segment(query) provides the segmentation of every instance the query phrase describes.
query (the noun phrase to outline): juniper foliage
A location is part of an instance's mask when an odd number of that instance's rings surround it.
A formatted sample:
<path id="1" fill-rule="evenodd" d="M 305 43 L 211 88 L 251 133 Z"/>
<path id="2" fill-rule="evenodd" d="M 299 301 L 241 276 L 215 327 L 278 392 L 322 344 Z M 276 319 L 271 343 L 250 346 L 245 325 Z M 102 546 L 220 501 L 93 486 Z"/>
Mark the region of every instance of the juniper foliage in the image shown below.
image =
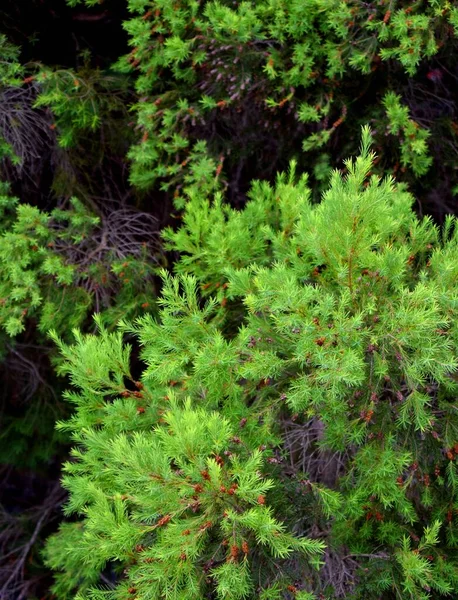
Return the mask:
<path id="1" fill-rule="evenodd" d="M 58 598 L 165 598 L 335 598 L 422 599 L 448 597 L 458 589 L 457 540 L 457 421 L 455 403 L 457 388 L 456 274 L 457 228 L 454 216 L 440 229 L 428 218 L 419 219 L 412 210 L 413 197 L 393 179 L 370 175 L 374 160 L 369 129 L 364 129 L 360 156 L 345 162 L 345 173 L 335 170 L 320 204 L 311 204 L 306 175 L 297 176 L 295 163 L 272 184 L 255 181 L 245 210 L 230 209 L 218 194 L 213 201 L 190 192 L 181 229 L 167 232 L 169 246 L 181 253 L 175 276 L 164 272 L 159 314 L 123 323 L 118 332 L 108 332 L 98 318 L 98 335 L 76 333 L 73 345 L 54 335 L 62 354 L 61 372 L 69 375 L 74 388 L 65 395 L 76 409 L 72 418 L 58 427 L 74 436 L 73 458 L 65 466 L 64 486 L 71 492 L 65 513 L 74 517 L 49 541 L 45 560 L 57 572 L 54 592 Z M 132 376 L 126 334 L 135 336 L 141 346 L 144 369 L 139 381 Z"/>
<path id="2" fill-rule="evenodd" d="M 394 93 L 405 106 L 413 86 L 420 95 L 433 93 L 436 100 L 442 102 L 441 82 L 447 71 L 456 82 L 453 65 L 446 71 L 443 62 L 446 52 L 456 48 L 458 10 L 448 1 L 422 2 L 407 6 L 402 2 L 368 2 L 364 6 L 352 1 L 317 0 L 312 2 L 273 0 L 247 2 L 186 0 L 173 5 L 164 0 L 127 1 L 130 18 L 124 23 L 132 51 L 117 62 L 118 71 L 134 76 L 138 101 L 133 107 L 137 116 L 138 142 L 132 145 L 129 154 L 132 163 L 131 182 L 142 189 L 157 184 L 180 195 L 183 187 L 205 185 L 209 192 L 228 187 L 232 198 L 238 200 L 243 176 L 255 166 L 264 176 L 273 176 L 279 165 L 305 150 L 315 161 L 337 139 L 342 128 L 357 141 L 360 120 L 377 122 L 377 143 L 382 149 L 387 146 L 384 133 L 396 135 L 392 160 L 382 151 L 384 161 L 392 168 L 398 163 L 414 178 L 424 175 L 433 161 L 428 142 L 429 128 L 436 128 L 434 121 L 417 109 L 418 120 L 398 110 L 401 130 L 396 131 L 392 122 Z M 425 91 L 421 77 L 416 81 L 417 72 L 429 67 L 437 57 L 439 66 L 427 76 L 439 84 Z M 388 115 L 380 115 L 379 97 L 389 98 Z M 447 136 L 453 134 L 450 110 L 446 119 Z M 410 84 L 404 83 L 406 73 Z"/>

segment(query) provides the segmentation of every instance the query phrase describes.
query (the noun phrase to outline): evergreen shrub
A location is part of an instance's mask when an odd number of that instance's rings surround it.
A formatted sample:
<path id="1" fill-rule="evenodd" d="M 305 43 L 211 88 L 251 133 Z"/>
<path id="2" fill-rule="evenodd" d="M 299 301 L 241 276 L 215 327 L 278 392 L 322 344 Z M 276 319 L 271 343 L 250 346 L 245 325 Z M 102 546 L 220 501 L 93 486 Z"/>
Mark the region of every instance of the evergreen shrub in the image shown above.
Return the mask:
<path id="1" fill-rule="evenodd" d="M 429 173 L 433 159 L 448 181 L 448 194 L 458 189 L 455 166 L 444 146 L 457 152 L 456 127 L 458 109 L 451 90 L 458 84 L 455 55 L 457 50 L 458 8 L 447 0 L 407 3 L 397 0 L 360 3 L 353 0 L 260 0 L 256 1 L 128 0 L 129 18 L 124 24 L 132 51 L 117 62 L 118 71 L 133 76 L 137 100 L 133 108 L 137 116 L 137 140 L 128 152 L 132 163 L 131 178 L 133 185 L 144 189 L 156 184 L 177 194 L 180 207 L 183 186 L 205 186 L 206 191 L 228 188 L 231 201 L 240 204 L 252 177 L 271 178 L 295 156 L 302 165 L 336 164 L 348 152 L 355 153 L 361 124 L 371 122 L 381 163 L 373 168 L 382 174 L 399 170 L 398 177 L 412 182 Z M 69 0 L 72 7 L 82 0 Z"/>
<path id="2" fill-rule="evenodd" d="M 456 403 L 457 384 L 458 230 L 455 216 L 448 218 L 442 229 L 413 213 L 413 197 L 391 177 L 383 179 L 371 173 L 374 163 L 369 128 L 364 129 L 360 156 L 345 162 L 345 173 L 335 169 L 320 203 L 313 205 L 306 175 L 298 175 L 295 163 L 272 184 L 254 180 L 245 209 L 231 209 L 218 193 L 212 201 L 190 190 L 181 229 L 165 233 L 169 247 L 181 253 L 174 276 L 164 272 L 159 314 L 121 323 L 119 331 L 108 331 L 97 317 L 98 335 L 76 332 L 71 345 L 53 334 L 62 354 L 60 372 L 69 376 L 74 388 L 65 395 L 76 411 L 57 427 L 73 436 L 72 458 L 65 465 L 63 483 L 70 495 L 64 511 L 71 517 L 48 542 L 45 561 L 56 571 L 55 598 L 156 600 L 338 598 L 398 600 L 454 597 L 458 588 L 457 542 L 458 442 Z M 132 342 L 141 344 L 142 376 L 132 373 Z"/>
<path id="3" fill-rule="evenodd" d="M 49 106 L 54 113 L 57 136 L 64 148 L 91 147 L 91 131 L 119 158 L 126 152 L 131 162 L 131 182 L 138 191 L 157 188 L 170 193 L 179 209 L 184 205 L 183 189 L 194 185 L 208 194 L 227 187 L 229 201 L 238 206 L 243 202 L 253 176 L 273 180 L 277 171 L 286 168 L 290 159 L 296 159 L 301 168 L 313 168 L 314 182 L 325 182 L 333 166 L 356 151 L 361 123 L 371 123 L 380 162 L 373 167 L 378 174 L 392 173 L 416 188 L 417 199 L 443 220 L 458 192 L 458 177 L 453 159 L 458 151 L 457 132 L 458 107 L 453 91 L 458 83 L 456 62 L 458 10 L 449 0 L 408 4 L 400 0 L 359 3 L 355 0 L 262 0 L 256 1 L 126 0 L 128 18 L 123 23 L 132 50 L 109 69 L 93 68 L 86 52 L 81 65 L 74 70 L 44 66 L 33 74 L 39 95 L 35 106 Z M 100 5 L 93 0 L 66 0 L 70 7 Z M 86 158 L 79 148 L 77 160 L 84 163 Z M 314 185 L 314 195 L 318 197 L 322 187 Z M 135 115 L 129 123 L 126 107 Z"/>

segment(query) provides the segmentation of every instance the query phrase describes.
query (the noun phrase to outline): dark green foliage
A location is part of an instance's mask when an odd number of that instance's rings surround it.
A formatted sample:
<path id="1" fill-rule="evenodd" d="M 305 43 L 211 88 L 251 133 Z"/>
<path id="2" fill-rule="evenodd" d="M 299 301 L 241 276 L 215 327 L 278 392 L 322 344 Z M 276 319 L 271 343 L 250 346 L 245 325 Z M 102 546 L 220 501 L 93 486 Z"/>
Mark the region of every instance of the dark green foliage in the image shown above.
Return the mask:
<path id="1" fill-rule="evenodd" d="M 80 66 L 76 69 L 52 69 L 43 65 L 33 79 L 33 85 L 36 91 L 36 97 L 33 104 L 35 110 L 51 109 L 53 118 L 49 126 L 56 135 L 58 159 L 54 174 L 53 189 L 58 196 L 76 195 L 92 206 L 113 198 L 128 198 L 132 195 L 118 175 L 124 168 L 125 156 L 135 139 L 129 116 L 128 109 L 134 98 L 129 85 L 129 79 L 122 75 L 93 66 L 90 55 L 87 51 L 79 58 Z"/>
<path id="2" fill-rule="evenodd" d="M 457 84 L 456 65 L 445 57 L 456 51 L 457 9 L 446 1 L 408 5 L 397 1 L 360 4 L 345 0 L 301 1 L 264 0 L 256 2 L 140 1 L 127 2 L 132 18 L 124 24 L 133 50 L 117 64 L 122 73 L 136 73 L 136 90 L 140 100 L 135 106 L 141 139 L 128 153 L 132 161 L 131 183 L 147 188 L 158 182 L 164 190 L 204 183 L 207 190 L 229 185 L 230 198 L 239 203 L 253 169 L 264 177 L 273 177 L 276 169 L 296 154 L 303 165 L 320 159 L 321 152 L 339 141 L 341 157 L 343 138 L 354 151 L 360 122 L 376 122 L 376 143 L 386 169 L 401 167 L 410 181 L 427 173 L 432 162 L 429 127 L 438 136 L 437 122 L 420 106 L 422 99 L 434 93 L 445 133 L 456 151 L 454 120 L 457 108 L 446 88 Z M 396 136 L 392 151 L 386 152 L 392 142 L 388 134 Z M 309 153 L 304 163 L 301 154 Z"/>
<path id="3" fill-rule="evenodd" d="M 313 163 L 315 180 L 322 181 L 324 166 L 336 164 L 349 152 L 355 152 L 361 123 L 373 123 L 375 145 L 382 161 L 373 167 L 380 174 L 391 172 L 412 184 L 421 179 L 417 190 L 420 200 L 444 217 L 446 208 L 458 188 L 453 158 L 458 150 L 456 139 L 458 111 L 452 91 L 458 82 L 455 56 L 458 10 L 446 0 L 408 5 L 401 1 L 359 4 L 352 0 L 283 1 L 263 0 L 258 2 L 206 1 L 131 0 L 126 2 L 130 17 L 123 25 L 130 38 L 131 52 L 117 61 L 117 74 L 92 68 L 87 53 L 76 70 L 43 68 L 36 81 L 40 89 L 36 106 L 49 106 L 54 112 L 59 140 L 66 146 L 92 146 L 87 131 L 103 129 L 104 145 L 116 144 L 115 139 L 130 139 L 123 149 L 131 160 L 131 184 L 140 189 L 160 188 L 173 193 L 177 207 L 183 208 L 182 188 L 193 186 L 206 193 L 228 188 L 229 199 L 237 205 L 243 202 L 253 174 L 270 180 L 295 157 L 303 169 Z M 135 132 L 127 126 L 126 103 L 137 114 Z M 69 6 L 98 6 L 97 2 L 71 1 Z M 445 198 L 438 199 L 437 187 L 443 186 Z"/>

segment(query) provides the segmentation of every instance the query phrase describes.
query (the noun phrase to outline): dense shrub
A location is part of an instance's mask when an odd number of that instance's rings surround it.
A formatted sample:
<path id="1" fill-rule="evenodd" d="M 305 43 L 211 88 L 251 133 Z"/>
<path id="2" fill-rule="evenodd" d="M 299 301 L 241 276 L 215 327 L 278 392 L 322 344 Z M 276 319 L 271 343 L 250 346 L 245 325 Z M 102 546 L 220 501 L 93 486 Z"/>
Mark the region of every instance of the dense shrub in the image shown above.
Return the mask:
<path id="1" fill-rule="evenodd" d="M 3 446 L 0 450 L 0 457 L 12 464 L 17 456 L 23 457 L 25 452 L 29 464 L 48 455 L 55 415 L 57 398 L 50 385 L 49 374 L 40 373 L 41 357 L 30 357 L 30 349 L 42 347 L 42 353 L 49 354 L 45 333 L 52 327 L 66 338 L 73 327 L 88 327 L 91 323 L 89 316 L 94 312 L 101 313 L 107 326 L 111 327 L 122 317 L 138 315 L 154 309 L 155 288 L 154 273 L 160 263 L 161 255 L 154 217 L 125 208 L 114 208 L 102 218 L 92 216 L 76 198 L 68 209 L 55 209 L 49 214 L 9 196 L 5 186 L 0 200 L 0 327 L 3 331 L 1 353 L 8 366 L 5 375 L 15 373 L 16 389 L 6 394 L 2 403 L 3 423 Z M 38 422 L 47 435 L 38 437 L 43 444 L 38 453 L 30 452 L 30 437 L 37 434 Z M 5 406 L 17 404 L 23 406 L 31 405 L 20 418 L 16 410 L 7 410 Z M 49 411 L 43 409 L 49 403 L 40 401 L 40 394 L 36 394 L 40 388 L 44 395 L 54 398 Z"/>
<path id="2" fill-rule="evenodd" d="M 255 181 L 246 208 L 240 212 L 223 205 L 221 200 L 189 199 L 182 229 L 168 235 L 170 245 L 182 253 L 176 277 L 164 273 L 159 315 L 122 323 L 120 332 L 108 333 L 98 318 L 99 335 L 76 334 L 75 342 L 69 345 L 55 337 L 64 358 L 60 371 L 69 375 L 75 389 L 65 395 L 75 407 L 74 417 L 58 426 L 72 433 L 75 446 L 62 483 L 71 492 L 65 513 L 76 516 L 48 541 L 47 563 L 59 572 L 53 592 L 60 598 L 115 598 L 338 598 L 420 599 L 445 597 L 458 589 L 457 540 L 457 420 L 454 401 L 457 390 L 456 271 L 457 219 L 450 217 L 442 229 L 412 213 L 413 197 L 392 179 L 370 175 L 375 157 L 370 151 L 370 133 L 365 128 L 360 157 L 346 161 L 346 174 L 334 171 L 320 205 L 312 205 L 306 175 L 296 176 L 294 163 L 273 185 Z M 123 333 L 134 334 L 141 346 L 144 368 L 140 381 L 131 374 L 131 346 L 124 343 Z M 312 568 L 325 543 L 321 570 Z"/>
<path id="3" fill-rule="evenodd" d="M 50 107 L 55 113 L 58 138 L 65 147 L 81 144 L 91 146 L 88 130 L 106 129 L 102 139 L 116 145 L 108 130 L 131 143 L 125 149 L 131 161 L 131 182 L 139 190 L 159 188 L 174 195 L 176 207 L 183 207 L 182 187 L 196 186 L 206 193 L 227 188 L 228 198 L 237 205 L 243 202 L 253 176 L 270 179 L 294 157 L 302 168 L 313 166 L 314 183 L 325 182 L 331 169 L 348 153 L 356 151 L 360 126 L 370 121 L 380 162 L 373 169 L 380 174 L 391 173 L 415 186 L 419 202 L 442 218 L 449 212 L 458 189 L 454 158 L 458 150 L 456 121 L 458 113 L 453 91 L 458 83 L 456 65 L 458 10 L 448 2 L 369 2 L 363 6 L 352 0 L 277 1 L 241 2 L 133 0 L 126 2 L 130 18 L 123 23 L 133 49 L 116 63 L 114 71 L 91 68 L 87 55 L 78 70 L 43 68 L 36 78 L 39 94 L 37 105 Z M 138 118 L 134 131 L 128 127 L 124 106 L 129 105 Z M 91 0 L 68 0 L 69 6 L 99 6 Z M 319 196 L 320 186 L 314 185 L 315 200 Z"/>
<path id="4" fill-rule="evenodd" d="M 62 572 L 55 587 L 58 596 L 168 596 L 190 596 L 221 597 L 428 597 L 455 591 L 455 456 L 458 452 L 452 403 L 454 392 L 454 221 L 445 215 L 456 211 L 458 134 L 456 101 L 458 8 L 446 0 L 424 2 L 333 0 L 290 1 L 110 0 L 33 0 L 28 8 L 8 0 L 0 8 L 0 182 L 0 223 L 0 473 L 0 597 L 19 599 L 44 596 L 40 546 L 55 521 L 63 496 L 57 481 L 69 434 L 74 434 L 82 460 L 70 463 L 66 484 L 72 494 L 68 511 L 88 513 L 65 524 L 48 548 L 48 563 Z M 155 272 L 166 263 L 155 232 L 181 218 L 181 228 L 168 228 L 164 235 L 178 278 L 164 277 L 163 308 L 158 318 L 134 318 L 157 310 Z M 370 162 L 367 147 L 348 180 L 330 172 L 357 149 L 361 124 L 369 123 L 378 157 Z M 154 489 L 170 502 L 165 506 L 146 494 L 144 470 L 132 477 L 132 465 L 148 447 L 163 469 Z M 119 35 L 102 42 L 76 34 L 71 23 L 97 23 L 108 32 L 118 22 Z M 183 447 L 170 455 L 168 443 L 186 432 L 187 422 L 201 451 L 189 460 Z M 57 365 L 83 389 L 63 403 L 60 395 L 68 381 L 56 379 Z M 405 182 L 416 199 L 416 213 L 430 212 L 446 223 L 442 229 L 415 217 Z M 197 511 L 180 517 L 172 492 L 176 485 Z M 232 544 L 223 525 L 228 504 L 237 508 Z M 214 504 L 211 492 L 217 472 L 226 491 Z M 212 469 L 212 480 L 195 481 L 192 495 L 187 478 Z M 191 531 L 184 551 L 173 532 L 182 526 Z M 319 539 L 326 543 L 321 571 L 315 571 Z M 45 28 L 33 18 L 41 13 L 60 30 Z M 134 345 L 129 365 L 121 350 L 129 339 Z M 45 334 L 52 326 L 64 358 Z M 91 315 L 98 312 L 99 336 L 83 335 L 95 331 Z M 368 177 L 394 174 L 400 184 Z M 87 359 L 87 370 L 88 381 L 75 376 Z M 69 345 L 73 326 L 80 331 L 76 346 Z M 271 538 L 259 528 L 268 514 Z M 72 419 L 53 433 L 55 420 Z M 73 542 L 95 552 L 72 551 Z M 115 591 L 87 591 L 102 584 Z M 112 332 L 123 318 L 122 337 Z M 137 357 L 138 341 L 143 347 L 143 362 Z M 219 414 L 221 436 L 213 436 Z M 64 53 L 58 43 L 72 39 Z M 245 495 L 249 483 L 258 495 Z"/>
<path id="5" fill-rule="evenodd" d="M 444 161 L 453 169 L 449 154 L 439 147 L 444 135 L 456 153 L 456 105 L 450 93 L 458 79 L 455 62 L 458 10 L 448 2 L 371 2 L 364 4 L 343 0 L 292 1 L 264 0 L 256 2 L 140 1 L 126 2 L 132 17 L 124 25 L 130 36 L 131 53 L 118 62 L 119 70 L 136 74 L 138 128 L 141 138 L 128 153 L 132 161 L 131 182 L 143 188 L 159 183 L 162 188 L 179 190 L 184 185 L 205 183 L 207 189 L 228 185 L 231 199 L 240 202 L 253 172 L 262 177 L 273 177 L 276 170 L 295 155 L 308 166 L 311 160 L 318 166 L 342 157 L 349 148 L 354 152 L 360 123 L 374 122 L 376 144 L 382 160 L 381 171 L 402 169 L 410 182 L 428 173 L 434 155 L 439 169 Z M 449 182 L 449 191 L 458 184 L 454 171 Z"/>

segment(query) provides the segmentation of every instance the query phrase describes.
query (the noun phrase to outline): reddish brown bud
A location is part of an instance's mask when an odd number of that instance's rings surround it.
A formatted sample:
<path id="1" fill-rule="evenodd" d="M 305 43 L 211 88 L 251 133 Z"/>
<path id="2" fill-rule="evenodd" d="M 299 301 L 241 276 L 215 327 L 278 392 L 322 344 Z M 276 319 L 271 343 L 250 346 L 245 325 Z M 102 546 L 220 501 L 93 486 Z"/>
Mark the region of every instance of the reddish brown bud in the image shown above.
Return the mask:
<path id="1" fill-rule="evenodd" d="M 234 484 L 230 485 L 232 486 L 227 490 L 227 492 L 229 495 L 234 495 L 234 494 L 238 487 L 238 485 L 234 483 Z"/>
<path id="2" fill-rule="evenodd" d="M 166 515 L 160 519 L 157 524 L 158 526 L 162 526 L 167 524 L 171 519 L 171 515 Z"/>

